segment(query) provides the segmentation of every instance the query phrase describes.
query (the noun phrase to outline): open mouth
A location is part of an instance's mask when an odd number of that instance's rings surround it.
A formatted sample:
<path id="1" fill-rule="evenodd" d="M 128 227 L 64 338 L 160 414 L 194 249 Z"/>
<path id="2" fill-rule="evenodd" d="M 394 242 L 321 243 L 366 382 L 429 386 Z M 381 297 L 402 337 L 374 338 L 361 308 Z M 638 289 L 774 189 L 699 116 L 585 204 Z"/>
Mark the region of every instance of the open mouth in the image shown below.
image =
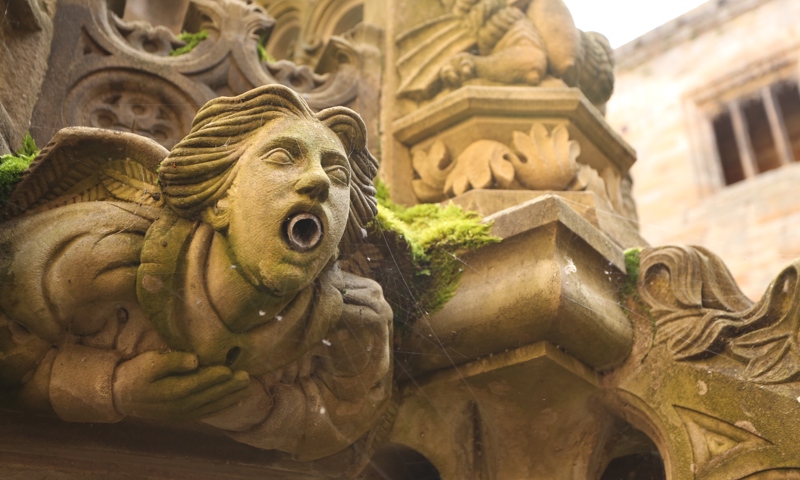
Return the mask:
<path id="1" fill-rule="evenodd" d="M 283 227 L 286 238 L 291 249 L 302 252 L 311 250 L 320 244 L 324 235 L 323 224 L 319 217 L 313 214 L 307 213 L 298 213 L 289 217 L 284 223 Z"/>

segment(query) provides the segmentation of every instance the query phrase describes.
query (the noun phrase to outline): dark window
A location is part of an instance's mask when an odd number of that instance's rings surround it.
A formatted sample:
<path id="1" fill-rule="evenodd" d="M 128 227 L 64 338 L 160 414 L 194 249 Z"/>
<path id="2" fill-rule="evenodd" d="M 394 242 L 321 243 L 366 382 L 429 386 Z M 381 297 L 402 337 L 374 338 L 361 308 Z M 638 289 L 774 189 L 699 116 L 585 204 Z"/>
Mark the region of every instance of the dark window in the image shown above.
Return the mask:
<path id="1" fill-rule="evenodd" d="M 737 99 L 727 104 L 721 113 L 712 120 L 718 156 L 726 185 L 730 185 L 755 175 L 778 168 L 800 158 L 800 91 L 795 81 L 783 81 L 764 88 L 755 96 Z"/>
<path id="2" fill-rule="evenodd" d="M 771 130 L 764 103 L 760 98 L 755 98 L 742 104 L 742 108 L 744 116 L 748 129 L 747 131 L 749 136 L 756 162 L 758 172 L 760 173 L 780 167 L 781 163 L 777 151 Z"/>

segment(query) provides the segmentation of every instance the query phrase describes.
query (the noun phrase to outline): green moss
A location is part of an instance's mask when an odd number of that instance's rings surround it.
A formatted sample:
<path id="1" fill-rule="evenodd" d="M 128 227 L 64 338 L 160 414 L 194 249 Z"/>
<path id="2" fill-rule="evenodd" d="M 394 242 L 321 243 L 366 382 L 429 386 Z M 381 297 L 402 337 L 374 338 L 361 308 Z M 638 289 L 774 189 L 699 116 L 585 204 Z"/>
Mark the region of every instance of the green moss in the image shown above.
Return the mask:
<path id="1" fill-rule="evenodd" d="M 30 135 L 26 134 L 21 148 L 14 154 L 7 154 L 0 156 L 0 207 L 5 205 L 15 186 L 21 178 L 23 172 L 28 168 L 35 158 L 39 151 L 34 141 Z"/>
<path id="2" fill-rule="evenodd" d="M 275 63 L 276 59 L 266 51 L 265 46 L 268 39 L 267 35 L 265 34 L 260 37 L 260 38 L 257 44 L 257 51 L 259 58 L 262 62 L 271 63 Z"/>
<path id="3" fill-rule="evenodd" d="M 196 33 L 184 32 L 178 35 L 178 39 L 186 43 L 184 46 L 175 49 L 170 52 L 170 56 L 179 56 L 190 52 L 202 41 L 208 39 L 208 32 L 205 30 L 201 30 Z"/>
<path id="4" fill-rule="evenodd" d="M 394 245 L 388 245 L 392 255 L 401 254 L 404 258 L 395 263 L 406 266 L 394 274 L 405 275 L 400 295 L 395 299 L 395 320 L 402 324 L 408 324 L 423 314 L 431 314 L 441 309 L 454 295 L 464 270 L 469 267 L 458 257 L 468 251 L 498 242 L 502 239 L 490 235 L 491 224 L 483 223 L 481 218 L 476 212 L 468 212 L 455 205 L 421 204 L 410 207 L 403 207 L 390 201 L 387 188 L 380 182 L 376 182 L 378 204 L 378 214 L 372 225 L 373 232 L 382 236 L 389 244 L 393 238 Z"/>
<path id="5" fill-rule="evenodd" d="M 640 297 L 638 291 L 638 286 L 640 274 L 641 257 L 642 247 L 629 248 L 624 252 L 625 264 L 627 275 L 620 291 L 621 305 L 628 305 L 624 310 L 629 319 L 633 322 L 637 322 L 646 319 L 650 325 L 652 338 L 655 338 L 656 330 L 656 321 L 650 310 L 650 308 Z M 649 351 L 645 356 L 649 355 Z"/>
<path id="6" fill-rule="evenodd" d="M 640 262 L 642 247 L 636 247 L 625 250 L 624 254 L 625 258 L 625 264 L 627 275 L 626 281 L 624 283 L 621 292 L 623 296 L 634 296 L 637 292 L 639 276 Z"/>

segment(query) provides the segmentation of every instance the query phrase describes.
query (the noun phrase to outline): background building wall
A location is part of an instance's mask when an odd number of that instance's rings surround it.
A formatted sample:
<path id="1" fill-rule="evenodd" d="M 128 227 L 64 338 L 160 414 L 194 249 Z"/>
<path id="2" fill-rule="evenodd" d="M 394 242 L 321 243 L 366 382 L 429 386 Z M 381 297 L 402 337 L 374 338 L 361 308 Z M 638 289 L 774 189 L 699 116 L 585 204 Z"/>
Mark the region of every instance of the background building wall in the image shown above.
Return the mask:
<path id="1" fill-rule="evenodd" d="M 797 81 L 800 76 L 800 2 L 793 0 L 750 0 L 720 1 L 714 0 L 617 49 L 617 82 L 615 92 L 608 106 L 607 120 L 637 150 L 638 160 L 632 171 L 642 234 L 651 244 L 692 244 L 706 246 L 723 258 L 746 294 L 755 300 L 760 297 L 768 283 L 786 263 L 800 255 L 800 163 L 795 162 L 726 187 L 719 161 L 712 120 L 730 101 L 752 98 L 764 87 L 778 81 Z"/>

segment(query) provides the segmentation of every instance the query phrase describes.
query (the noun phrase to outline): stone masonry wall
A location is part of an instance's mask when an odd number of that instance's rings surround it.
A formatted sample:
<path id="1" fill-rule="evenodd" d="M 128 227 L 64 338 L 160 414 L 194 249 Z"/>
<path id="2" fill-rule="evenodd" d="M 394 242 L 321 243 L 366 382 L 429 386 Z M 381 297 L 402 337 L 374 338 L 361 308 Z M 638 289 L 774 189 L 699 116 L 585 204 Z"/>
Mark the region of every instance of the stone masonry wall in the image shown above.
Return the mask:
<path id="1" fill-rule="evenodd" d="M 800 164 L 796 163 L 726 187 L 714 159 L 709 117 L 697 109 L 701 92 L 712 90 L 723 79 L 776 55 L 791 64 L 789 77 L 798 80 L 797 60 L 800 55 L 800 2 L 793 0 L 738 0 L 729 2 L 712 1 L 616 50 L 618 65 L 616 91 L 608 106 L 608 121 L 637 150 L 638 160 L 632 171 L 642 234 L 651 244 L 692 244 L 706 246 L 722 257 L 747 295 L 755 300 L 760 297 L 768 283 L 782 267 L 800 254 L 800 196 L 797 185 L 800 181 Z"/>

